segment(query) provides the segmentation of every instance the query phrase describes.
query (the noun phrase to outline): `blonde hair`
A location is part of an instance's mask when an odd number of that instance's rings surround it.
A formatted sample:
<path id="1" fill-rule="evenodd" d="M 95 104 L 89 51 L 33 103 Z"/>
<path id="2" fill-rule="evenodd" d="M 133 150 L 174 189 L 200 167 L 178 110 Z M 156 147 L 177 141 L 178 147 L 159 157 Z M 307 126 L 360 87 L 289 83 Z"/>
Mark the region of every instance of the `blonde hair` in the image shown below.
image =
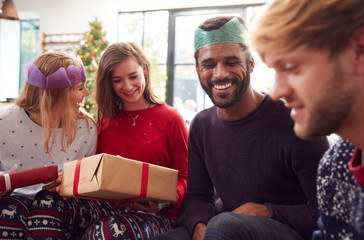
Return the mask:
<path id="1" fill-rule="evenodd" d="M 77 123 L 77 118 L 86 119 L 93 119 L 82 111 L 77 115 L 69 100 L 69 92 L 74 87 L 65 88 L 45 89 L 33 86 L 26 82 L 22 92 L 18 99 L 14 103 L 23 108 L 26 112 L 40 115 L 44 132 L 44 148 L 51 157 L 51 149 L 56 143 L 56 131 L 58 127 L 62 127 L 61 144 L 61 149 L 66 152 L 66 150 L 72 143 L 78 130 Z M 36 58 L 33 62 L 44 75 L 47 76 L 53 73 L 62 67 L 66 68 L 70 65 L 73 65 L 84 68 L 77 60 L 66 54 L 61 52 L 51 52 L 49 53 L 45 53 Z M 58 105 L 63 107 L 62 115 L 60 119 L 55 116 L 53 109 L 57 107 Z"/>
<path id="2" fill-rule="evenodd" d="M 265 8 L 258 20 L 252 32 L 252 45 L 258 52 L 263 60 L 266 54 L 274 52 L 282 53 L 293 49 L 301 45 L 306 45 L 311 49 L 326 49 L 330 52 L 330 56 L 333 57 L 342 52 L 347 45 L 349 39 L 358 28 L 364 26 L 364 5 L 362 0 L 272 0 Z"/>
<path id="3" fill-rule="evenodd" d="M 113 68 L 130 57 L 134 57 L 140 65 L 146 69 L 145 76 L 145 82 L 146 80 L 145 88 L 143 95 L 148 102 L 156 104 L 162 104 L 163 102 L 153 93 L 150 80 L 150 72 L 151 64 L 141 49 L 137 44 L 130 42 L 118 42 L 120 43 L 115 43 L 107 47 L 100 60 L 97 72 L 96 81 L 96 101 L 98 108 L 98 124 L 101 125 L 100 118 L 108 118 L 110 123 L 114 119 L 117 111 L 123 108 L 123 100 L 113 91 L 111 79 Z"/>

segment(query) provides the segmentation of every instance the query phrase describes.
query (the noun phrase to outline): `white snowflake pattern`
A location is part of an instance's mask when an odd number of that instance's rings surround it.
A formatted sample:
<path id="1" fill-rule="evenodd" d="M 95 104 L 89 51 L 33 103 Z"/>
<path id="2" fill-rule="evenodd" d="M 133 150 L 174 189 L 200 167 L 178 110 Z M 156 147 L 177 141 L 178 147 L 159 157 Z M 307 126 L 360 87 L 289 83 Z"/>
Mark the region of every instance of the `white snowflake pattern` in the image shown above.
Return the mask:
<path id="1" fill-rule="evenodd" d="M 318 201 L 319 209 L 324 216 L 333 218 L 337 220 L 345 222 L 346 224 L 355 228 L 358 233 L 364 234 L 364 213 L 358 207 L 364 208 L 364 199 L 363 188 L 357 185 L 352 175 L 349 170 L 348 164 L 354 152 L 354 145 L 347 141 L 341 139 L 326 152 L 320 163 L 317 182 Z M 345 229 L 329 229 L 329 238 L 334 239 L 353 239 L 353 233 L 349 232 Z M 323 232 L 326 236 L 326 231 Z"/>

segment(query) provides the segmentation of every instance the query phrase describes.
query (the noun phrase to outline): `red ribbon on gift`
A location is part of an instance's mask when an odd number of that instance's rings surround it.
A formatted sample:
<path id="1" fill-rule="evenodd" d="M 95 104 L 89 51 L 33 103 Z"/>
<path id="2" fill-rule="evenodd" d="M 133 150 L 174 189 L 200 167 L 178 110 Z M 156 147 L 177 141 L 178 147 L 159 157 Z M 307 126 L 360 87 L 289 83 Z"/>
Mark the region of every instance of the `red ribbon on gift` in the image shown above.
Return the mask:
<path id="1" fill-rule="evenodd" d="M 80 168 L 82 159 L 78 159 L 76 164 L 74 180 L 73 189 L 73 195 L 76 196 L 81 196 L 78 193 L 78 189 L 80 173 Z"/>
<path id="2" fill-rule="evenodd" d="M 74 179 L 73 190 L 73 194 L 76 198 L 77 196 L 82 197 L 86 197 L 92 199 L 104 200 L 111 201 L 118 201 L 116 202 L 125 201 L 133 201 L 138 199 L 145 198 L 147 194 L 148 183 L 149 173 L 149 164 L 143 162 L 142 165 L 141 186 L 140 193 L 138 197 L 124 199 L 122 200 L 116 200 L 101 198 L 91 197 L 83 195 L 80 195 L 78 192 L 79 181 L 80 175 L 80 171 L 82 158 L 77 160 L 76 165 Z"/>

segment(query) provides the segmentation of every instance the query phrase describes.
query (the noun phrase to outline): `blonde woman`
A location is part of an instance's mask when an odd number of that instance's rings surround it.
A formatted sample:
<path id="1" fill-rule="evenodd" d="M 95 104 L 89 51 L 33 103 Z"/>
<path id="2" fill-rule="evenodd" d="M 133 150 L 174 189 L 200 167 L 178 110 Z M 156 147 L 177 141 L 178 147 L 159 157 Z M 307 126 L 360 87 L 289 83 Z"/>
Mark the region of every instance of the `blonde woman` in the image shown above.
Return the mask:
<path id="1" fill-rule="evenodd" d="M 85 86 L 86 77 L 81 60 L 59 52 L 42 54 L 24 68 L 27 80 L 20 96 L 13 104 L 0 109 L 0 127 L 1 131 L 0 140 L 0 171 L 7 171 L 11 169 L 17 171 L 52 165 L 57 165 L 60 170 L 65 162 L 94 154 L 96 149 L 97 134 L 94 120 L 80 109 L 82 101 L 89 93 Z M 40 184 L 16 189 L 11 192 L 3 192 L 0 201 L 0 239 L 25 239 L 27 224 L 30 231 L 35 225 L 31 215 L 41 215 L 40 207 L 49 207 L 53 204 L 59 204 L 60 197 L 54 188 L 61 181 L 61 174 L 55 184 L 44 186 Z M 50 193 L 42 203 L 37 198 L 36 193 Z M 48 215 L 52 214 L 50 207 Z M 42 191 L 42 187 L 47 190 Z"/>

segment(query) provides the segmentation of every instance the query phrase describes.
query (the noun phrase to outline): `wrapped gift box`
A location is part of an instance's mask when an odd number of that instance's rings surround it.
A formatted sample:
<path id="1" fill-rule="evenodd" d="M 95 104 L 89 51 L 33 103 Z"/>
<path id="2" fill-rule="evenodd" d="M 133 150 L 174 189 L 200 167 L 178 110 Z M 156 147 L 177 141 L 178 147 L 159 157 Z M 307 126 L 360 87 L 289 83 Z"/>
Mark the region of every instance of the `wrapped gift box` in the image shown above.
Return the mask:
<path id="1" fill-rule="evenodd" d="M 58 178 L 58 168 L 55 164 L 51 166 L 48 166 L 37 168 L 2 174 L 0 176 L 0 191 L 11 190 L 18 188 L 37 184 L 42 183 L 48 183 L 53 181 Z"/>
<path id="2" fill-rule="evenodd" d="M 173 169 L 159 166 L 108 154 L 100 154 L 73 161 L 64 164 L 60 195 L 68 197 L 73 197 L 93 199 L 110 200 L 139 201 L 143 202 L 149 200 L 160 202 L 176 201 L 177 195 L 177 187 L 178 171 Z"/>

